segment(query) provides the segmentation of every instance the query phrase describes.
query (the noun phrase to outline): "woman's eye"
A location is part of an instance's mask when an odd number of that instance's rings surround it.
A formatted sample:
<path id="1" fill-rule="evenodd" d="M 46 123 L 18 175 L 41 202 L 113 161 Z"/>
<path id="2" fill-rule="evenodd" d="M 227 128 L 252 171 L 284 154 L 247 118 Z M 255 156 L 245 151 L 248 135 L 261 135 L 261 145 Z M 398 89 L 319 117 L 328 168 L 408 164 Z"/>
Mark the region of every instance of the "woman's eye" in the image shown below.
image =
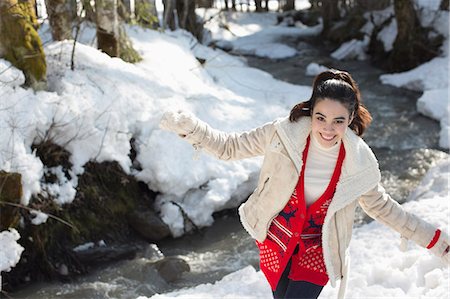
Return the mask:
<path id="1" fill-rule="evenodd" d="M 317 116 L 317 120 L 320 121 L 324 121 L 325 119 L 324 118 L 319 116 L 318 118 Z"/>
<path id="2" fill-rule="evenodd" d="M 335 123 L 338 124 L 342 124 L 345 122 L 342 120 L 336 120 Z"/>

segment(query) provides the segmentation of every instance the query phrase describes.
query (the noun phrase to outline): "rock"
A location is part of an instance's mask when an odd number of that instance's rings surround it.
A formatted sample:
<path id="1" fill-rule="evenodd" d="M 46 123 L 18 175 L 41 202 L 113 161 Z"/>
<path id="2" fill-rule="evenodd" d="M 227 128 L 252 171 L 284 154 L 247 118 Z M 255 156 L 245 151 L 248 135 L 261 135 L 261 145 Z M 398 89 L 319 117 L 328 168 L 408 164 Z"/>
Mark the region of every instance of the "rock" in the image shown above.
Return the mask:
<path id="1" fill-rule="evenodd" d="M 190 268 L 189 264 L 184 260 L 180 258 L 174 257 L 167 257 L 159 261 L 154 264 L 160 276 L 167 282 L 172 282 L 180 278 L 184 272 L 189 272 Z"/>
<path id="2" fill-rule="evenodd" d="M 19 212 L 19 208 L 8 204 L 8 203 L 15 204 L 20 204 L 22 193 L 21 174 L 17 173 L 11 173 L 0 171 L 0 199 L 2 203 L 0 206 L 0 231 L 10 228 L 17 228 L 19 221 L 20 217 Z"/>
<path id="3" fill-rule="evenodd" d="M 150 210 L 145 210 L 137 209 L 128 215 L 128 222 L 133 229 L 143 237 L 147 240 L 152 242 L 160 240 L 168 237 L 171 233 L 169 228 L 154 212 Z"/>
<path id="4" fill-rule="evenodd" d="M 91 248 L 81 251 L 73 251 L 74 254 L 81 263 L 87 266 L 94 266 L 108 263 L 109 262 L 115 262 L 119 260 L 126 259 L 131 259 L 135 257 L 139 248 L 135 246 L 131 245 L 118 245 L 116 246 L 104 246 Z"/>

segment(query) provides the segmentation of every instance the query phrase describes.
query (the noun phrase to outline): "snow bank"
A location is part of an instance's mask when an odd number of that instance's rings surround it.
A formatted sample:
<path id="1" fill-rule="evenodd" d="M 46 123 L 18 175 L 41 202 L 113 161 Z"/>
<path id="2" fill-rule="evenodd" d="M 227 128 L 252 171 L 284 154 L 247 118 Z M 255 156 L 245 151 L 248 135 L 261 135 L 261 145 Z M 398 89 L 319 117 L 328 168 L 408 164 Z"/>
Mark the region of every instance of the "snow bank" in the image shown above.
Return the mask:
<path id="1" fill-rule="evenodd" d="M 4 271 L 8 272 L 19 262 L 21 254 L 24 249 L 22 246 L 17 243 L 17 241 L 20 237 L 19 233 L 14 229 L 11 229 L 0 232 L 0 243 L 1 247 L 0 254 L 0 272 Z"/>
<path id="2" fill-rule="evenodd" d="M 400 239 L 398 233 L 375 221 L 355 229 L 350 248 L 351 262 L 349 279 L 346 298 L 447 298 L 450 291 L 449 269 L 441 260 L 417 245 L 409 243 L 408 251 L 402 252 L 399 248 Z M 448 221 L 450 214 L 448 199 L 449 188 L 448 181 L 450 174 L 450 159 L 442 160 L 436 167 L 430 169 L 420 184 L 411 195 L 410 202 L 404 204 L 403 207 L 444 230 L 449 231 Z M 224 277 L 225 278 L 213 284 L 205 284 L 192 288 L 180 290 L 174 292 L 152 296 L 151 299 L 182 298 L 271 298 L 271 290 L 262 273 L 249 266 Z M 336 298 L 338 289 L 332 287 L 328 284 L 322 292 L 319 298 Z M 147 299 L 142 296 L 137 299 Z"/>
<path id="3" fill-rule="evenodd" d="M 211 36 L 206 42 L 215 44 L 220 47 L 231 51 L 235 54 L 250 55 L 275 59 L 279 59 L 291 57 L 297 55 L 297 50 L 278 41 L 284 37 L 293 38 L 303 36 L 312 36 L 320 34 L 323 26 L 320 24 L 314 27 L 307 27 L 300 24 L 298 26 L 287 27 L 282 24 L 276 25 L 277 21 L 277 13 L 235 13 L 230 14 L 225 12 L 219 13 L 215 10 L 209 10 L 204 12 L 206 20 L 212 17 L 214 21 L 205 23 L 205 28 L 210 31 Z"/>

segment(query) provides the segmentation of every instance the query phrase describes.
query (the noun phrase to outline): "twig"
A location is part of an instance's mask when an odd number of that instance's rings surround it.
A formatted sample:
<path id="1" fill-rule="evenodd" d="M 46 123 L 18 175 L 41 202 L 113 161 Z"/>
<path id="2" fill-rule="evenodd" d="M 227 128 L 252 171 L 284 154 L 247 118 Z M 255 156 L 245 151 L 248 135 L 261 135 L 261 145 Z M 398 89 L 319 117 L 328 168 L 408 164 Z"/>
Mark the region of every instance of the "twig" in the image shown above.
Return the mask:
<path id="1" fill-rule="evenodd" d="M 181 213 L 182 213 L 183 219 L 187 220 L 194 228 L 194 230 L 198 231 L 199 229 L 198 227 L 190 218 L 181 206 L 181 205 L 176 202 L 172 201 L 169 202 L 173 204 L 176 206 L 180 209 Z"/>
<path id="2" fill-rule="evenodd" d="M 74 230 L 78 231 L 78 230 L 75 226 L 68 222 L 54 215 L 48 213 L 44 213 L 47 215 L 51 218 L 52 218 L 68 226 Z M 17 204 L 3 201 L 0 200 L 0 204 L 12 206 L 25 209 L 31 212 L 31 211 L 35 211 L 35 209 L 25 206 L 21 204 Z"/>
<path id="3" fill-rule="evenodd" d="M 74 59 L 76 43 L 78 39 L 79 34 L 81 25 L 81 18 L 79 18 L 79 19 L 76 26 L 75 36 L 74 38 L 72 51 L 71 56 L 71 69 L 73 72 L 75 67 L 74 64 Z M 83 9 L 80 14 L 82 14 L 82 13 L 84 9 Z"/>

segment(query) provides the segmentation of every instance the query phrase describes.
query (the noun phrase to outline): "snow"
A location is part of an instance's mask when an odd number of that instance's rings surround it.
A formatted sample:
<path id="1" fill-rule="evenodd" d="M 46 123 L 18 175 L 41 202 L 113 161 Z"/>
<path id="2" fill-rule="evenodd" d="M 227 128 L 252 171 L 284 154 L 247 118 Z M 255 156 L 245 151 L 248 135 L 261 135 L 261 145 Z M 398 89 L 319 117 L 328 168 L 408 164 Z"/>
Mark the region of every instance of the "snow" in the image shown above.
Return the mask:
<path id="1" fill-rule="evenodd" d="M 383 43 L 384 48 L 385 52 L 389 52 L 393 49 L 393 45 L 397 35 L 397 22 L 395 18 L 393 18 L 389 24 L 388 26 L 383 27 L 383 29 L 378 33 L 377 38 L 379 40 Z"/>
<path id="2" fill-rule="evenodd" d="M 352 241 L 350 247 L 351 265 L 346 298 L 386 298 L 390 297 L 403 298 L 447 298 L 450 291 L 449 287 L 449 269 L 440 258 L 434 256 L 425 249 L 410 243 L 406 252 L 402 252 L 398 247 L 400 239 L 398 233 L 375 221 L 354 229 Z M 272 298 L 271 290 L 262 273 L 251 266 L 242 269 L 228 275 L 213 284 L 204 284 L 194 287 L 163 294 L 153 295 L 151 299 L 184 298 Z M 449 231 L 448 222 L 450 211 L 448 202 L 450 167 L 450 159 L 447 158 L 429 170 L 419 186 L 411 193 L 409 201 L 402 206 L 432 224 L 448 224 L 440 229 Z M 332 288 L 328 283 L 323 290 L 319 298 L 337 298 L 338 288 Z M 137 299 L 147 299 L 143 295 Z"/>
<path id="3" fill-rule="evenodd" d="M 73 248 L 72 250 L 76 252 L 80 252 L 85 251 L 89 249 L 94 248 L 95 246 L 94 242 L 87 242 L 87 243 L 79 245 Z"/>
<path id="4" fill-rule="evenodd" d="M 263 14 L 257 13 L 243 13 L 237 12 L 231 14 L 224 12 L 219 14 L 217 10 L 210 9 L 200 14 L 208 19 L 213 17 L 213 21 L 205 23 L 205 28 L 210 31 L 211 36 L 206 42 L 215 44 L 219 47 L 231 51 L 235 54 L 248 55 L 252 55 L 260 57 L 265 57 L 273 59 L 279 59 L 291 57 L 297 54 L 297 50 L 282 43 L 278 42 L 283 36 L 293 38 L 303 36 L 314 36 L 320 34 L 322 28 L 322 24 L 312 27 L 308 27 L 301 24 L 296 24 L 296 26 L 289 27 L 277 25 L 277 14 L 272 12 Z"/>
<path id="5" fill-rule="evenodd" d="M 370 40 L 368 36 L 364 36 L 363 40 L 353 39 L 343 44 L 331 54 L 331 58 L 332 57 L 338 60 L 350 60 L 354 59 L 361 60 L 366 60 L 367 58 L 366 50 L 369 44 Z"/>
<path id="6" fill-rule="evenodd" d="M 315 76 L 321 73 L 322 72 L 329 70 L 329 68 L 325 66 L 317 64 L 318 63 L 311 63 L 307 66 L 305 74 L 308 76 Z"/>
<path id="7" fill-rule="evenodd" d="M 48 216 L 47 214 L 42 212 L 39 210 L 31 210 L 30 212 L 33 216 L 32 220 L 32 224 L 37 225 L 39 225 L 46 222 L 48 218 Z"/>
<path id="8" fill-rule="evenodd" d="M 19 233 L 14 229 L 11 229 L 0 232 L 0 242 L 1 246 L 0 257 L 0 272 L 4 271 L 8 272 L 19 262 L 21 254 L 24 249 L 22 246 L 17 243 L 17 241 L 20 237 Z"/>

